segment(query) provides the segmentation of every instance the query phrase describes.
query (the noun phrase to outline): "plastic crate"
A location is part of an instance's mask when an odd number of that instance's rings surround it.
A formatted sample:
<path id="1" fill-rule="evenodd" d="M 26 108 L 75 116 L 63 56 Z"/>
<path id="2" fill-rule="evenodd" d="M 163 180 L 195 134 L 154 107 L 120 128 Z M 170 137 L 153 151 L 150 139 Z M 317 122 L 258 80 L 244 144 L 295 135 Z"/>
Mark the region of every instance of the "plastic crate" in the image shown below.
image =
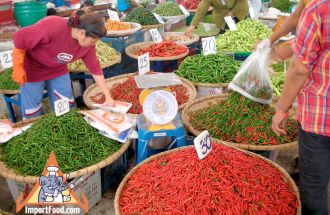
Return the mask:
<path id="1" fill-rule="evenodd" d="M 124 152 L 121 157 L 111 164 L 101 169 L 101 193 L 103 194 L 109 190 L 110 188 L 114 188 L 118 186 L 128 168 L 127 152 Z"/>
<path id="2" fill-rule="evenodd" d="M 110 76 L 112 77 L 120 75 L 134 72 L 138 71 L 138 63 L 136 59 L 129 61 L 125 63 L 120 63 L 113 66 L 109 68 L 110 70 Z"/>
<path id="3" fill-rule="evenodd" d="M 0 1 L 0 25 L 5 25 L 9 24 L 14 23 L 13 12 L 13 1 L 9 0 L 5 1 Z"/>
<path id="4" fill-rule="evenodd" d="M 152 71 L 159 72 L 172 72 L 177 69 L 178 64 L 178 60 L 173 60 L 169 61 L 157 61 L 151 62 L 150 66 Z"/>
<path id="5" fill-rule="evenodd" d="M 234 55 L 235 60 L 241 61 L 245 61 L 249 56 L 252 52 L 235 52 Z"/>
<path id="6" fill-rule="evenodd" d="M 113 47 L 114 49 L 122 54 L 121 58 L 121 62 L 123 63 L 127 63 L 129 61 L 133 59 L 129 57 L 128 57 L 125 52 L 125 49 L 129 46 L 136 43 L 140 42 L 144 42 L 144 32 L 141 30 L 133 34 L 128 36 L 122 37 L 112 37 L 114 38 L 105 37 L 101 38 L 101 41 L 107 43 Z"/>

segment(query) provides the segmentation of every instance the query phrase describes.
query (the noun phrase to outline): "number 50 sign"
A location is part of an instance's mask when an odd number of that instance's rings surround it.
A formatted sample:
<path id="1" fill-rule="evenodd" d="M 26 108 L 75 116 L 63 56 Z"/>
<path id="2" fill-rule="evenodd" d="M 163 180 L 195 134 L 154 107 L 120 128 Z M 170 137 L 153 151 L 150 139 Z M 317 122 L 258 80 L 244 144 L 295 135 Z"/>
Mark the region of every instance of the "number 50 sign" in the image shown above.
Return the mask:
<path id="1" fill-rule="evenodd" d="M 204 159 L 212 150 L 211 140 L 209 134 L 210 133 L 206 130 L 201 133 L 194 139 L 194 143 L 199 159 Z"/>

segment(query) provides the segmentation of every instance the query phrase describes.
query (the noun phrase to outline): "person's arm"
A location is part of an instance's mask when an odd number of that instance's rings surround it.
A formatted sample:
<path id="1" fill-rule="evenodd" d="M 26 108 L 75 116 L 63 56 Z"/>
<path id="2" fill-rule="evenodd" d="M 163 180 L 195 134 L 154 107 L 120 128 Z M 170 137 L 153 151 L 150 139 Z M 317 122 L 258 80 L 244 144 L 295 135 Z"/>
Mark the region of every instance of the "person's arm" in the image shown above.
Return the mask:
<path id="1" fill-rule="evenodd" d="M 191 35 L 193 30 L 197 27 L 202 18 L 205 16 L 208 11 L 208 9 L 211 3 L 211 0 L 202 0 L 199 4 L 199 5 L 192 21 L 190 25 L 185 32 L 185 34 L 189 36 Z"/>
<path id="2" fill-rule="evenodd" d="M 273 33 L 269 39 L 272 45 L 274 43 L 282 37 L 295 30 L 301 14 L 305 7 L 304 2 L 302 1 L 300 1 L 297 8 L 282 24 L 279 29 L 274 32 Z"/>
<path id="3" fill-rule="evenodd" d="M 131 5 L 133 8 L 142 6 L 134 0 L 131 0 Z"/>
<path id="4" fill-rule="evenodd" d="M 105 105 L 110 106 L 114 106 L 114 101 L 112 97 L 111 96 L 110 91 L 106 84 L 105 78 L 104 78 L 103 74 L 101 75 L 92 75 L 95 81 L 105 95 Z"/>

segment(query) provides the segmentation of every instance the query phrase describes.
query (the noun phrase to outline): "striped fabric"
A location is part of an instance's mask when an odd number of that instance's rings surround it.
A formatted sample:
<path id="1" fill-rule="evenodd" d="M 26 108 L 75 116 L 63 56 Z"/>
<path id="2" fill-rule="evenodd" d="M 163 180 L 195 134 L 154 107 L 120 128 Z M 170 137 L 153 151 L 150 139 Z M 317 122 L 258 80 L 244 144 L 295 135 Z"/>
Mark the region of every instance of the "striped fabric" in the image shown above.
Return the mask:
<path id="1" fill-rule="evenodd" d="M 308 5 L 303 12 L 300 18 L 297 28 L 297 33 L 296 38 L 291 45 L 293 50 L 296 55 L 307 67 L 311 72 L 306 83 L 298 96 L 298 119 L 301 124 L 304 131 L 318 134 L 326 136 L 330 136 L 330 100 L 329 96 L 330 88 L 330 10 L 330 1 L 326 0 L 314 0 L 313 3 Z"/>

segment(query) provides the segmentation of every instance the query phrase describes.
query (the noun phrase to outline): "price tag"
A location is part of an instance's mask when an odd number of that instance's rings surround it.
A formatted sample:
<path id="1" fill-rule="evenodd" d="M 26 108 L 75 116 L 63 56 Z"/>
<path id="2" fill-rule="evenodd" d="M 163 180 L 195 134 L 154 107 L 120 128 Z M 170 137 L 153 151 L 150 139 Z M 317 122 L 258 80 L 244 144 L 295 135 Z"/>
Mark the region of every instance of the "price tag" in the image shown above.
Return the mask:
<path id="1" fill-rule="evenodd" d="M 212 37 L 202 38 L 202 43 L 203 53 L 204 55 L 215 54 L 217 53 L 216 45 L 215 41 L 215 37 L 214 36 Z"/>
<path id="2" fill-rule="evenodd" d="M 152 37 L 155 43 L 159 43 L 163 41 L 163 40 L 160 34 L 157 29 L 151 29 L 149 30 Z"/>
<path id="3" fill-rule="evenodd" d="M 108 15 L 109 15 L 109 19 L 115 21 L 120 21 L 118 13 L 115 11 L 114 11 L 107 9 Z"/>
<path id="4" fill-rule="evenodd" d="M 56 100 L 54 103 L 55 108 L 55 112 L 56 116 L 60 116 L 64 114 L 69 112 L 70 110 L 69 104 L 69 100 L 68 98 L 64 98 L 62 99 Z"/>
<path id="5" fill-rule="evenodd" d="M 155 13 L 153 13 L 153 14 L 158 21 L 159 23 L 164 24 L 165 23 L 161 16 Z"/>
<path id="6" fill-rule="evenodd" d="M 254 11 L 252 7 L 249 7 L 249 12 L 250 16 L 252 19 L 256 19 L 256 17 Z"/>
<path id="7" fill-rule="evenodd" d="M 195 149 L 196 149 L 198 157 L 202 160 L 203 159 L 212 151 L 211 138 L 210 140 L 209 132 L 206 130 L 205 130 L 197 136 L 194 140 Z"/>
<path id="8" fill-rule="evenodd" d="M 14 51 L 10 50 L 8 51 L 0 52 L 0 62 L 2 66 L 4 69 L 9 68 L 13 66 L 12 57 L 12 52 Z"/>
<path id="9" fill-rule="evenodd" d="M 149 53 L 146 53 L 138 57 L 138 61 L 139 75 L 142 75 L 150 71 L 150 66 Z"/>
<path id="10" fill-rule="evenodd" d="M 211 30 L 211 28 L 209 24 L 203 24 L 203 26 L 205 30 L 206 32 L 207 30 L 207 32 Z"/>
<path id="11" fill-rule="evenodd" d="M 227 16 L 223 18 L 225 19 L 225 21 L 227 24 L 230 30 L 237 30 L 237 28 L 235 22 L 231 16 Z"/>
<path id="12" fill-rule="evenodd" d="M 180 8 L 184 14 L 185 15 L 190 15 L 190 14 L 187 10 L 183 5 L 179 5 Z"/>

